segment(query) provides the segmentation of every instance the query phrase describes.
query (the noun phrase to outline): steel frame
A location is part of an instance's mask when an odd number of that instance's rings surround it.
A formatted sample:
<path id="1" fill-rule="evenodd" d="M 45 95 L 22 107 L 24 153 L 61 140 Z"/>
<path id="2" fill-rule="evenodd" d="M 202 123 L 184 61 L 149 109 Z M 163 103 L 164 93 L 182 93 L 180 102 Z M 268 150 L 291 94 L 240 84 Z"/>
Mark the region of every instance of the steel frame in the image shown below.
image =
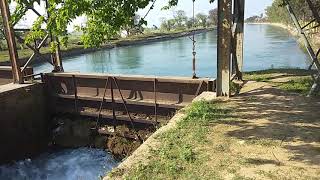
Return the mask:
<path id="1" fill-rule="evenodd" d="M 303 40 L 307 51 L 310 57 L 310 64 L 308 70 L 310 70 L 312 79 L 313 79 L 314 83 L 309 93 L 309 97 L 315 94 L 320 91 L 320 64 L 319 59 L 320 49 L 316 52 L 312 47 L 307 35 L 307 32 L 320 26 L 320 17 L 319 12 L 315 9 L 314 5 L 311 0 L 306 0 L 307 3 L 311 11 L 314 18 L 313 20 L 312 20 L 304 26 L 301 26 L 289 0 L 283 0 L 284 4 L 285 5 L 292 20 L 295 26 L 298 31 L 300 36 Z M 318 24 L 312 27 L 308 28 L 306 27 L 308 27 L 315 22 Z M 313 68 L 317 71 L 314 75 Z"/>
<path id="2" fill-rule="evenodd" d="M 54 66 L 54 70 L 52 71 L 58 72 L 62 72 L 63 70 L 62 62 L 60 52 L 60 46 L 57 37 L 52 36 L 52 32 L 47 32 L 46 36 L 44 37 L 38 45 L 34 47 L 31 45 L 24 42 L 26 41 L 15 32 L 27 32 L 31 29 L 16 29 L 12 28 L 19 22 L 19 20 L 15 22 L 11 23 L 10 20 L 10 14 L 7 0 L 0 0 L 1 9 L 1 13 L 3 18 L 4 24 L 4 29 L 8 46 L 13 74 L 14 83 L 24 83 L 24 78 L 23 76 L 24 72 L 28 66 L 36 57 L 42 58 L 43 55 L 40 52 L 40 50 L 45 44 L 49 37 L 52 43 L 54 41 L 58 43 L 57 49 L 51 56 L 51 61 L 46 60 L 50 64 Z M 25 64 L 21 66 L 19 60 L 16 44 L 15 37 L 18 41 L 18 42 L 26 44 L 27 47 L 33 51 L 33 53 L 28 59 Z M 42 16 L 39 12 L 31 6 L 27 6 L 24 12 L 31 10 L 38 16 Z M 45 0 L 46 6 L 46 10 L 48 7 L 47 0 Z M 50 16 L 47 11 L 47 16 Z M 44 20 L 47 22 L 47 19 Z"/>
<path id="3" fill-rule="evenodd" d="M 14 36 L 14 32 L 12 27 L 10 23 L 10 15 L 9 6 L 6 0 L 1 0 L 0 3 L 1 13 L 3 20 L 4 31 L 5 33 L 8 46 L 10 59 L 12 68 L 13 79 L 13 83 L 23 83 L 23 79 L 21 71 L 19 62 L 18 61 L 18 54 L 16 46 L 16 44 Z"/>

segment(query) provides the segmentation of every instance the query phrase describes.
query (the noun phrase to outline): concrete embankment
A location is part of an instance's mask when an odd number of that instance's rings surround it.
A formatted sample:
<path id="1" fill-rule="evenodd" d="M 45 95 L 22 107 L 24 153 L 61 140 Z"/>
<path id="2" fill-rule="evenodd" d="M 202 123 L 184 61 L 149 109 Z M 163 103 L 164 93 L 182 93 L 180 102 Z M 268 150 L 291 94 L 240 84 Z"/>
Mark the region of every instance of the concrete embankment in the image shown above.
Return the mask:
<path id="1" fill-rule="evenodd" d="M 127 40 L 127 39 L 116 41 L 116 42 L 105 45 L 99 48 L 84 48 L 80 47 L 67 50 L 61 50 L 61 54 L 62 58 L 78 56 L 81 55 L 103 50 L 111 49 L 115 47 L 119 47 L 135 45 L 157 42 L 170 40 L 176 38 L 188 36 L 192 35 L 193 33 L 198 34 L 214 30 L 214 28 L 208 28 L 206 29 L 198 29 L 194 31 L 189 31 L 173 33 L 170 33 L 157 36 L 152 36 L 141 38 Z M 47 54 L 43 54 L 40 59 L 39 57 L 34 59 L 33 64 L 42 63 L 51 58 L 51 54 L 49 53 L 45 53 Z M 0 62 L 0 66 L 6 66 L 10 65 L 9 59 L 8 61 Z M 22 64 L 25 64 L 28 59 L 29 58 L 21 58 L 20 60 Z"/>
<path id="2" fill-rule="evenodd" d="M 0 120 L 1 124 L 0 139 L 1 148 L 0 149 L 0 161 L 1 163 L 34 155 L 46 149 L 48 141 L 48 125 L 49 119 L 47 111 L 45 98 L 46 98 L 43 84 L 20 85 L 14 84 L 10 84 L 6 85 L 0 86 Z"/>
<path id="3" fill-rule="evenodd" d="M 291 35 L 297 37 L 297 42 L 298 42 L 300 46 L 304 48 L 304 44 L 303 40 L 299 37 L 299 34 L 296 28 L 290 25 L 285 24 L 281 23 L 271 23 L 267 22 L 265 23 L 246 23 L 249 24 L 255 24 L 259 25 L 260 24 L 276 26 L 287 30 Z M 320 32 L 313 32 L 308 34 L 309 38 L 310 37 L 309 39 L 311 43 L 315 49 L 316 50 L 320 48 Z"/>

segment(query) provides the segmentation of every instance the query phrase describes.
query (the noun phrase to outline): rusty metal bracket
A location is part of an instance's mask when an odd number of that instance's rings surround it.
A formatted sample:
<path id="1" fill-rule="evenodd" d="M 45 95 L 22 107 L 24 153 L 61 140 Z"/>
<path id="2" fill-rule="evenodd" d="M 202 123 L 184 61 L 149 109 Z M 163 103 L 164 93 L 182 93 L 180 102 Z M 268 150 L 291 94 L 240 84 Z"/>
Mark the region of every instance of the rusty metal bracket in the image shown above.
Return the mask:
<path id="1" fill-rule="evenodd" d="M 111 90 L 110 88 L 111 92 L 112 104 L 112 109 L 113 121 L 114 129 L 116 129 L 116 125 L 115 124 L 117 120 L 116 117 L 114 103 L 115 105 L 114 94 L 113 88 L 113 84 L 111 81 L 110 85 L 111 83 Z"/>
<path id="2" fill-rule="evenodd" d="M 75 112 L 78 113 L 78 97 L 77 88 L 77 84 L 76 79 L 74 74 L 72 77 L 73 82 L 74 94 L 75 101 L 74 99 Z"/>
<path id="3" fill-rule="evenodd" d="M 103 107 L 103 103 L 105 102 L 105 98 L 107 90 L 109 80 L 109 76 L 106 81 L 105 87 L 104 90 L 103 96 L 101 100 L 98 113 L 98 117 L 96 121 L 96 128 L 98 127 L 101 116 L 102 109 Z"/>
<path id="4" fill-rule="evenodd" d="M 154 82 L 154 112 L 156 125 L 158 122 L 158 115 L 157 111 L 158 107 L 157 100 L 157 80 L 155 77 Z"/>
<path id="5" fill-rule="evenodd" d="M 195 98 L 196 97 L 199 95 L 201 88 L 204 83 L 204 81 L 201 81 L 199 84 L 199 85 L 195 94 Z"/>
<path id="6" fill-rule="evenodd" d="M 141 138 L 138 134 L 134 125 L 134 122 L 127 107 L 126 101 L 125 100 L 123 96 L 119 85 L 117 81 L 116 77 L 113 77 L 114 82 L 118 90 L 120 95 L 125 109 L 128 116 L 130 120 L 131 125 L 136 135 L 138 140 L 141 142 L 143 142 Z M 112 92 L 112 97 L 113 95 L 113 90 Z M 112 101 L 114 101 L 113 99 Z"/>

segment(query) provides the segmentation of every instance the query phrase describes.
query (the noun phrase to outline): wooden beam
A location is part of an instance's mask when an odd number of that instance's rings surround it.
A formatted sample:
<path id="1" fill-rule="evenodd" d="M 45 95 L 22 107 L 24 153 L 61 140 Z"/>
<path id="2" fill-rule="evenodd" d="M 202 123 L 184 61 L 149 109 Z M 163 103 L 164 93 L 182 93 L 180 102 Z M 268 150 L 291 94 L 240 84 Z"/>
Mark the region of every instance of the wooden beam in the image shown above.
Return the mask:
<path id="1" fill-rule="evenodd" d="M 13 83 L 19 83 L 19 84 L 23 83 L 23 79 L 21 71 L 19 62 L 17 61 L 19 60 L 17 51 L 16 44 L 14 36 L 14 32 L 13 28 L 10 23 L 10 16 L 9 5 L 7 1 L 8 0 L 0 0 L 1 16 L 2 14 L 4 30 L 6 38 L 9 51 L 9 53 L 12 69 L 13 79 Z"/>
<path id="2" fill-rule="evenodd" d="M 232 0 L 218 0 L 218 41 L 217 46 L 218 44 L 217 53 L 217 96 L 225 96 L 229 97 L 230 95 L 230 71 L 231 49 L 231 41 L 232 33 L 231 29 L 232 25 Z"/>
<path id="3" fill-rule="evenodd" d="M 242 79 L 243 65 L 243 54 L 244 30 L 244 16 L 245 4 L 245 0 L 234 0 L 234 23 L 236 23 L 236 27 L 234 36 L 233 57 L 234 66 L 236 76 L 238 79 Z"/>

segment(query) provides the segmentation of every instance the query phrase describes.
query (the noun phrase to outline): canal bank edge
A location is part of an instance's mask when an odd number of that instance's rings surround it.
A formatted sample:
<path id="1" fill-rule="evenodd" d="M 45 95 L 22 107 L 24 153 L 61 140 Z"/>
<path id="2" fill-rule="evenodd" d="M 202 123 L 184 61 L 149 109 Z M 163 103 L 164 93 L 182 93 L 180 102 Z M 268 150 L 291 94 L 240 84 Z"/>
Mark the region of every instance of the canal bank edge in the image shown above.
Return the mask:
<path id="1" fill-rule="evenodd" d="M 126 174 L 125 173 L 134 168 L 142 164 L 147 165 L 150 160 L 149 156 L 152 156 L 152 150 L 157 149 L 161 146 L 161 142 L 158 137 L 176 128 L 179 122 L 183 120 L 186 116 L 186 112 L 185 111 L 190 105 L 186 107 L 177 112 L 173 118 L 164 126 L 160 128 L 154 133 L 139 147 L 133 152 L 131 156 L 128 157 L 115 168 L 110 172 L 103 178 L 104 180 L 115 179 L 123 179 Z M 215 93 L 213 92 L 204 92 L 197 97 L 193 100 L 193 104 L 195 102 L 205 101 L 209 102 L 223 100 L 225 99 L 217 98 Z"/>
<path id="2" fill-rule="evenodd" d="M 193 34 L 193 33 L 198 34 L 199 34 L 215 30 L 215 28 L 205 28 L 203 29 L 189 30 L 181 32 L 167 33 L 163 35 L 157 36 L 149 36 L 144 38 L 132 39 L 126 39 L 122 40 L 106 45 L 103 46 L 99 48 L 87 48 L 79 47 L 71 49 L 65 50 L 61 50 L 61 54 L 62 58 L 73 57 L 81 55 L 95 52 L 105 50 L 111 49 L 116 47 L 120 47 L 145 44 L 156 42 L 165 41 L 177 38 L 189 36 Z M 51 54 L 49 53 L 45 53 L 39 59 L 39 57 L 35 59 L 34 60 L 31 64 L 38 64 L 46 62 L 46 60 L 50 60 L 51 58 Z M 6 61 L 0 62 L 0 66 L 7 66 L 11 65 L 9 60 L 4 60 Z M 20 58 L 20 64 L 25 64 L 29 58 L 30 57 L 26 57 L 24 58 Z"/>
<path id="3" fill-rule="evenodd" d="M 266 25 L 270 25 L 282 28 L 288 31 L 292 36 L 296 37 L 296 39 L 300 47 L 305 51 L 305 48 L 303 40 L 299 37 L 299 33 L 298 32 L 294 27 L 284 24 L 280 23 L 275 23 L 263 22 L 261 23 L 245 23 L 247 24 Z M 309 39 L 311 43 L 316 49 L 320 49 L 320 33 L 318 33 L 318 37 L 316 33 L 316 35 L 312 36 L 312 38 L 309 38 Z"/>

